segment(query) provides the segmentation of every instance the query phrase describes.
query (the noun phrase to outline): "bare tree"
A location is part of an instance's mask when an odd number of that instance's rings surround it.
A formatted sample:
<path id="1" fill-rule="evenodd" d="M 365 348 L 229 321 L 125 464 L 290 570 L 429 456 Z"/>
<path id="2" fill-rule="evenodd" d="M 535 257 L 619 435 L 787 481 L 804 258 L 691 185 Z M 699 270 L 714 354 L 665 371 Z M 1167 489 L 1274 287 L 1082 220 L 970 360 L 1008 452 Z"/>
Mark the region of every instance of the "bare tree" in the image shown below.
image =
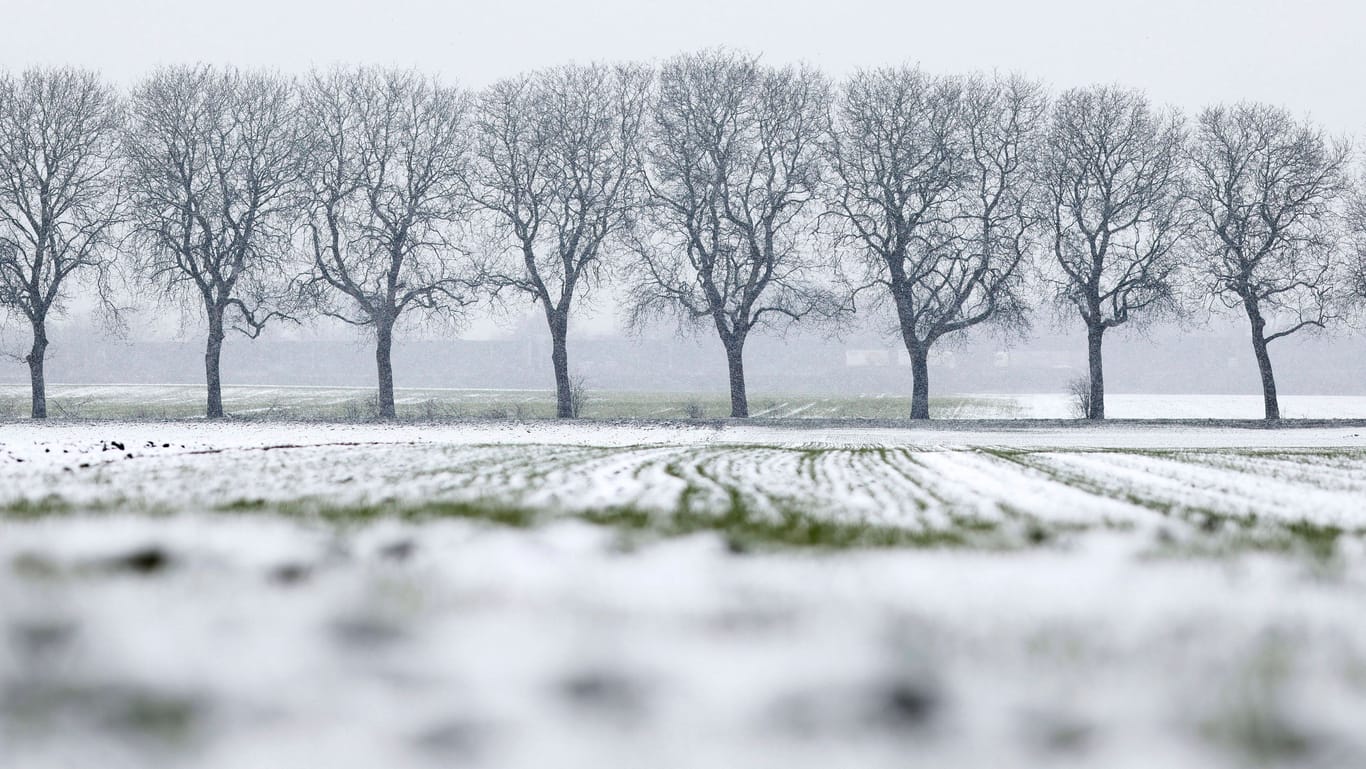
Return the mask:
<path id="1" fill-rule="evenodd" d="M 1076 310 L 1087 327 L 1091 420 L 1105 417 L 1102 341 L 1105 331 L 1163 309 L 1176 309 L 1175 288 L 1190 223 L 1183 201 L 1182 175 L 1185 134 L 1183 120 L 1173 111 L 1155 111 L 1141 92 L 1113 87 L 1092 87 L 1067 91 L 1058 98 L 1039 159 L 1038 176 L 1042 190 L 1040 211 L 1060 273 L 1053 277 L 1057 301 Z"/>
<path id="2" fill-rule="evenodd" d="M 650 198 L 636 242 L 635 278 L 631 300 L 633 323 L 669 311 L 687 322 L 711 322 L 726 352 L 733 419 L 749 416 L 742 352 L 750 333 L 758 326 L 781 319 L 795 321 L 814 313 L 832 312 L 835 301 L 813 281 L 814 273 L 826 265 L 818 259 L 811 239 L 815 217 L 811 205 L 822 179 L 823 165 L 819 142 L 825 130 L 830 93 L 826 78 L 809 67 L 774 68 L 761 65 L 756 58 L 724 50 L 679 56 L 663 65 L 653 106 L 646 159 Z"/>
<path id="3" fill-rule="evenodd" d="M 202 306 L 208 326 L 205 360 L 208 418 L 223 417 L 220 368 L 221 351 L 227 332 L 233 329 L 255 339 L 269 320 L 283 316 L 292 219 L 291 192 L 300 172 L 298 106 L 293 82 L 277 75 L 203 66 L 161 68 L 134 89 L 124 144 L 141 272 L 170 293 Z"/>
<path id="4" fill-rule="evenodd" d="M 829 144 L 829 155 L 836 179 L 829 196 L 838 241 L 854 246 L 863 258 L 863 280 L 853 293 L 880 286 L 879 302 L 889 297 L 896 310 L 899 330 L 911 361 L 913 380 L 911 419 L 929 419 L 928 357 L 932 345 L 943 337 L 989 321 L 1011 324 L 1022 323 L 1021 279 L 1030 223 L 1027 208 L 1032 178 L 1027 162 L 1042 126 L 1046 103 L 1041 86 L 1019 78 L 933 78 L 916 69 L 906 67 L 859 72 L 841 87 Z"/>
<path id="5" fill-rule="evenodd" d="M 1318 127 L 1296 121 L 1286 110 L 1262 104 L 1243 103 L 1228 107 L 1213 107 L 1202 111 L 1190 153 L 1193 206 L 1201 213 L 1198 242 L 1211 295 L 1229 307 L 1243 307 L 1251 324 L 1252 344 L 1262 383 L 1266 420 L 1280 419 L 1277 393 L 1268 344 L 1304 329 L 1321 328 L 1338 317 L 1343 265 L 1339 216 L 1349 191 L 1347 141 L 1330 139 Z"/>
<path id="6" fill-rule="evenodd" d="M 108 302 L 108 276 L 112 265 L 111 232 L 121 205 L 116 161 L 120 111 L 116 94 L 92 72 L 69 69 L 30 69 L 17 78 L 0 74 L 0 308 L 22 315 L 32 327 L 32 345 L 25 358 L 31 374 L 31 413 L 33 418 L 47 417 L 44 365 L 48 345 L 47 322 L 54 312 L 60 312 L 72 279 L 91 278 L 101 298 Z"/>
<path id="7" fill-rule="evenodd" d="M 639 201 L 639 144 L 649 85 L 649 71 L 636 66 L 570 65 L 541 71 L 497 83 L 481 94 L 477 118 L 478 160 L 471 178 L 472 193 L 492 223 L 493 239 L 509 257 L 490 276 L 496 288 L 519 291 L 541 305 L 548 325 L 557 395 L 557 418 L 575 417 L 567 344 L 571 306 L 577 296 L 592 289 L 601 279 L 606 247 L 625 228 Z"/>
<path id="8" fill-rule="evenodd" d="M 314 74 L 305 90 L 302 114 L 310 127 L 306 178 L 301 195 L 312 267 L 303 289 L 320 312 L 349 324 L 372 329 L 375 333 L 380 417 L 395 417 L 394 388 L 391 355 L 395 325 L 406 312 L 455 317 L 473 301 L 479 278 L 472 260 L 457 246 L 454 228 L 467 207 L 462 182 L 469 160 L 469 96 L 463 91 L 410 71 L 367 68 Z"/>
<path id="9" fill-rule="evenodd" d="M 1366 303 L 1366 173 L 1359 172 L 1353 180 L 1348 199 L 1346 219 L 1349 255 L 1345 277 L 1346 306 L 1356 311 L 1359 316 Z"/>

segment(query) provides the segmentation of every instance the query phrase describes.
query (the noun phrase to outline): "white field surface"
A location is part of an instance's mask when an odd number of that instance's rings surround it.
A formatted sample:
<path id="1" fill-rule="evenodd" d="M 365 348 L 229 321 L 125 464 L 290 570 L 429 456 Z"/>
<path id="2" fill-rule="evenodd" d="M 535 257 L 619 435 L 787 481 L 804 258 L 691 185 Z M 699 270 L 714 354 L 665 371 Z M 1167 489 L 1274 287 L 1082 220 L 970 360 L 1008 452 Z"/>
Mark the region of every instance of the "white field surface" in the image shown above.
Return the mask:
<path id="1" fill-rule="evenodd" d="M 1230 394 L 1144 394 L 1108 393 L 1106 397 L 1106 416 L 1115 419 L 1260 419 L 1265 415 L 1262 395 Z M 959 418 L 1010 418 L 1063 419 L 1076 417 L 1070 396 L 1059 394 L 1032 394 L 1028 395 L 975 395 L 970 397 L 988 404 L 975 413 L 973 409 L 964 409 Z M 1301 395 L 1282 395 L 1279 399 L 1283 419 L 1366 419 L 1366 396 Z"/>
<path id="2" fill-rule="evenodd" d="M 49 410 L 55 417 L 140 419 L 190 418 L 203 414 L 205 395 L 203 384 L 131 384 L 85 385 L 55 384 L 48 387 Z M 227 413 L 248 418 L 361 419 L 373 415 L 375 390 L 367 387 L 305 387 L 229 385 L 222 389 Z M 400 417 L 428 419 L 553 417 L 556 409 L 553 390 L 400 388 L 396 392 L 396 404 Z M 1261 395 L 1197 394 L 1143 394 L 1109 393 L 1106 400 L 1108 416 L 1115 419 L 1261 419 L 1264 413 Z M 790 395 L 757 393 L 750 397 L 752 417 L 786 419 L 905 418 L 911 409 L 909 396 L 889 394 L 834 396 Z M 729 397 L 722 393 L 617 392 L 589 390 L 584 408 L 586 418 L 680 419 L 700 414 L 708 419 L 728 416 Z M 931 415 L 939 419 L 1066 419 L 1076 417 L 1070 396 L 1059 393 L 1043 394 L 936 394 L 931 400 Z M 1366 396 L 1281 395 L 1282 416 L 1287 419 L 1366 419 Z M 27 384 L 0 385 L 0 416 L 21 417 L 28 413 L 29 391 Z"/>
<path id="3" fill-rule="evenodd" d="M 18 422 L 0 423 L 0 767 L 722 767 L 1087 766 L 1126 767 L 1365 766 L 1366 756 L 1366 428 L 1271 429 L 1121 426 L 993 431 L 492 422 L 437 424 Z"/>

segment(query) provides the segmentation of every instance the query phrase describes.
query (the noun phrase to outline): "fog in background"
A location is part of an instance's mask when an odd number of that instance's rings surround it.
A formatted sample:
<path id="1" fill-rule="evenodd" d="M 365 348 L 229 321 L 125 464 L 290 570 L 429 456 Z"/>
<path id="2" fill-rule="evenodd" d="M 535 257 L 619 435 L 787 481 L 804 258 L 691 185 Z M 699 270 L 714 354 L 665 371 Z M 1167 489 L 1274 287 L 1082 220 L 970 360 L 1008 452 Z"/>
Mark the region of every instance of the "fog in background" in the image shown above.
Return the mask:
<path id="1" fill-rule="evenodd" d="M 573 61 L 630 59 L 651 61 L 717 44 L 763 53 L 769 63 L 809 61 L 837 79 L 857 67 L 912 62 L 933 73 L 1014 70 L 1041 79 L 1054 89 L 1109 81 L 1146 90 L 1155 103 L 1171 103 L 1189 114 L 1208 104 L 1250 99 L 1284 106 L 1338 133 L 1366 135 L 1366 102 L 1359 88 L 1366 58 L 1358 39 L 1366 7 L 1350 1 L 1195 3 L 1170 0 L 1121 6 L 1080 0 L 948 4 L 905 2 L 656 2 L 613 0 L 589 4 L 538 0 L 519 2 L 222 2 L 69 0 L 7 3 L 0 67 L 67 64 L 90 67 L 126 87 L 157 65 L 201 61 L 296 72 L 337 63 L 413 66 L 474 88 L 531 68 Z M 200 382 L 203 377 L 201 314 L 178 312 L 154 296 L 137 297 L 124 339 L 111 339 L 89 307 L 78 307 L 52 325 L 49 376 L 51 382 Z M 549 345 L 539 309 L 527 302 L 498 313 L 479 311 L 461 331 L 438 327 L 409 329 L 395 349 L 395 380 L 401 386 L 550 387 Z M 709 329 L 679 340 L 668 325 L 625 336 L 613 295 L 601 290 L 590 304 L 576 305 L 570 365 L 592 388 L 725 391 L 724 352 Z M 1107 335 L 1107 383 L 1112 392 L 1258 392 L 1258 379 L 1240 313 Z M 910 392 L 904 349 L 889 327 L 871 319 L 838 334 L 815 328 L 758 336 L 746 351 L 753 392 Z M 1058 324 L 1045 308 L 1027 338 L 1003 339 L 981 330 L 939 351 L 930 365 L 934 392 L 1052 392 L 1085 371 L 1085 339 L 1075 317 Z M 368 342 L 347 327 L 318 323 L 269 327 L 258 341 L 232 335 L 224 348 L 225 383 L 373 385 L 373 354 Z M 1286 338 L 1273 347 L 1282 393 L 1366 393 L 1366 333 L 1345 328 L 1334 334 Z M 27 382 L 23 360 L 0 358 L 0 382 Z M 6 353 L 23 347 L 28 328 L 12 320 L 2 333 Z"/>

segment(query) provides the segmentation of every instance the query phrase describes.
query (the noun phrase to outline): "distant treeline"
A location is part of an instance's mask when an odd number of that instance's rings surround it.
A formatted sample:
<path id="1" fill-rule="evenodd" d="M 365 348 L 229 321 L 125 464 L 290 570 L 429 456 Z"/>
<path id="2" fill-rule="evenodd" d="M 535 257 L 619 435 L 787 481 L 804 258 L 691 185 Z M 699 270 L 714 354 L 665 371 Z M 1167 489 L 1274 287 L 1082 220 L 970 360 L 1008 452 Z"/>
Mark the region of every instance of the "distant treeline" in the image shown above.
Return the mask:
<path id="1" fill-rule="evenodd" d="M 601 287 L 623 294 L 632 325 L 663 317 L 714 328 L 728 363 L 732 417 L 747 417 L 744 345 L 755 328 L 803 322 L 839 324 L 872 307 L 890 309 L 912 365 L 912 418 L 929 418 L 928 356 L 934 343 L 985 323 L 1025 330 L 1031 312 L 1048 305 L 1075 314 L 1087 330 L 1089 375 L 1075 390 L 1089 419 L 1105 418 L 1102 344 L 1107 329 L 1220 304 L 1247 314 L 1269 420 L 1280 417 L 1268 344 L 1290 334 L 1348 322 L 1366 298 L 1366 193 L 1354 170 L 1351 143 L 1276 106 L 1244 102 L 1207 108 L 1190 119 L 1130 88 L 1099 85 L 1056 93 L 1021 75 L 932 75 L 910 66 L 862 70 L 837 83 L 810 66 L 771 66 L 741 51 L 709 50 L 647 64 L 587 64 L 536 70 L 472 92 L 419 72 L 371 67 L 323 69 L 301 77 L 200 65 L 157 69 L 125 94 L 83 69 L 36 69 L 0 76 L 0 307 L 31 324 L 32 415 L 45 417 L 46 323 L 79 291 L 98 299 L 116 325 L 126 301 L 142 307 L 169 300 L 205 313 L 207 416 L 222 416 L 219 356 L 230 331 L 256 337 L 267 325 L 327 316 L 365 329 L 374 336 L 381 416 L 394 416 L 392 346 L 402 319 L 439 318 L 455 325 L 473 306 L 528 298 L 545 312 L 560 417 L 576 416 L 578 386 L 569 366 L 568 331 L 574 301 Z"/>

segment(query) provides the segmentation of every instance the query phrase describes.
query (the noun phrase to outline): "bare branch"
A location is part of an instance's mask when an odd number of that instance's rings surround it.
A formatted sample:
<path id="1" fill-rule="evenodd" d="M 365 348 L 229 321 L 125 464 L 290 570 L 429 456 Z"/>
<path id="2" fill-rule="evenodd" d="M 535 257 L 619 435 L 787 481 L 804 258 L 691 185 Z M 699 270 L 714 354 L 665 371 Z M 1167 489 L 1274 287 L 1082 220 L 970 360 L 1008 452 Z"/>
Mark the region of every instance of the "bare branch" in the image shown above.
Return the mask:
<path id="1" fill-rule="evenodd" d="M 302 170 L 299 151 L 302 126 L 293 81 L 274 75 L 203 66 L 161 68 L 135 88 L 123 144 L 139 271 L 171 295 L 202 304 L 208 322 L 207 375 L 209 383 L 209 416 L 221 416 L 217 359 L 226 330 L 232 329 L 254 338 L 269 320 L 285 316 L 293 220 L 293 190 Z"/>
<path id="2" fill-rule="evenodd" d="M 608 249 L 619 239 L 639 205 L 641 187 L 639 146 L 650 80 L 648 71 L 636 65 L 565 65 L 497 83 L 481 94 L 476 120 L 477 156 L 470 179 L 470 193 L 481 209 L 489 241 L 497 245 L 489 266 L 489 279 L 495 290 L 511 289 L 529 296 L 542 306 L 552 340 L 559 416 L 570 416 L 573 411 L 566 338 L 571 307 L 576 298 L 592 290 L 602 280 Z"/>
<path id="3" fill-rule="evenodd" d="M 70 69 L 31 69 L 16 78 L 0 73 L 0 308 L 26 317 L 33 329 L 33 345 L 26 358 L 32 373 L 33 417 L 47 416 L 43 364 L 47 344 L 46 323 L 53 312 L 60 312 L 72 280 L 89 279 L 105 308 L 116 311 L 108 286 L 114 262 L 113 231 L 123 208 L 117 168 L 117 142 L 121 115 L 117 95 L 92 72 Z"/>
<path id="4" fill-rule="evenodd" d="M 1346 290 L 1342 214 L 1350 184 L 1347 169 L 1350 149 L 1346 139 L 1331 139 L 1312 125 L 1296 122 L 1286 110 L 1260 104 L 1242 103 L 1229 107 L 1212 107 L 1201 113 L 1195 138 L 1189 152 L 1192 207 L 1199 213 L 1198 246 L 1208 295 L 1230 306 L 1242 306 L 1250 321 L 1254 352 L 1261 372 L 1267 419 L 1280 416 L 1268 343 L 1307 329 L 1322 329 L 1342 316 Z"/>
<path id="5" fill-rule="evenodd" d="M 406 70 L 365 68 L 314 73 L 306 86 L 301 110 L 308 127 L 305 171 L 298 204 L 305 212 L 305 241 L 311 265 L 299 285 L 300 295 L 322 314 L 376 331 L 381 416 L 394 417 L 392 368 L 389 358 L 394 327 L 402 315 L 419 313 L 459 321 L 464 308 L 473 303 L 480 280 L 475 265 L 458 243 L 457 226 L 468 208 L 463 183 L 469 160 L 469 96 L 462 90 Z"/>
<path id="6" fill-rule="evenodd" d="M 863 274 L 850 298 L 872 286 L 885 287 L 897 313 L 899 330 L 913 363 L 915 382 L 912 418 L 928 417 L 927 355 L 938 338 L 990 321 L 1022 325 L 1021 268 L 1028 250 L 1031 218 L 1027 209 L 1032 179 L 1026 162 L 1036 147 L 1046 104 L 1040 85 L 1018 78 L 933 78 L 916 69 L 903 67 L 858 72 L 842 87 L 827 150 L 836 177 L 827 196 L 835 241 L 857 253 Z"/>
<path id="7" fill-rule="evenodd" d="M 747 415 L 741 355 L 749 333 L 760 324 L 835 312 L 837 299 L 813 280 L 822 265 L 813 248 L 815 217 L 811 204 L 825 172 L 819 144 L 826 127 L 830 85 L 820 73 L 808 67 L 767 68 L 750 56 L 719 50 L 677 57 L 663 65 L 653 105 L 646 155 L 649 201 L 632 241 L 638 258 L 632 268 L 631 317 L 635 323 L 655 314 L 673 313 L 686 322 L 710 321 L 725 346 L 731 370 L 732 415 Z"/>

